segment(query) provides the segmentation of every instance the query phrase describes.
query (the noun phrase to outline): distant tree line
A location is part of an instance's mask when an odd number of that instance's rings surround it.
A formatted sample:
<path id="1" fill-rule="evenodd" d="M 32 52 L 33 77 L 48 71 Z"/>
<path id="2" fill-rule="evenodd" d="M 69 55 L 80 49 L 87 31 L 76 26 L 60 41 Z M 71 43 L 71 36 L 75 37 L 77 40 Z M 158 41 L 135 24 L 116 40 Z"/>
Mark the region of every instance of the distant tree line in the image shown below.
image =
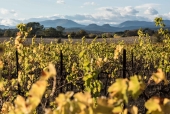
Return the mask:
<path id="1" fill-rule="evenodd" d="M 63 35 L 65 28 L 61 27 L 63 26 L 58 26 L 55 28 L 50 27 L 48 28 L 44 28 L 44 26 L 37 22 L 30 22 L 26 24 L 27 29 L 33 28 L 32 29 L 29 34 L 28 37 L 32 37 L 36 35 L 36 37 L 64 37 Z M 18 29 L 0 29 L 0 37 L 15 37 L 17 32 L 18 32 Z"/>
<path id="2" fill-rule="evenodd" d="M 58 26 L 55 28 L 52 27 L 46 28 L 44 26 L 37 22 L 30 22 L 26 24 L 27 29 L 32 28 L 32 30 L 29 34 L 28 37 L 32 37 L 36 35 L 36 37 L 51 38 L 67 38 L 68 35 L 71 35 L 72 38 L 80 38 L 84 36 L 86 36 L 86 38 L 96 38 L 94 37 L 103 38 L 114 38 L 115 36 L 124 37 L 138 36 L 137 31 L 139 30 L 127 30 L 119 32 L 114 32 L 106 33 L 100 32 L 102 33 L 93 33 L 88 31 L 88 32 L 84 30 L 80 30 L 76 32 L 65 32 L 65 28 L 61 26 Z M 16 29 L 0 29 L 0 37 L 15 37 L 18 30 Z M 161 37 L 159 36 L 158 36 L 157 31 L 152 30 L 148 28 L 143 29 L 144 32 L 149 34 L 151 36 Z"/>

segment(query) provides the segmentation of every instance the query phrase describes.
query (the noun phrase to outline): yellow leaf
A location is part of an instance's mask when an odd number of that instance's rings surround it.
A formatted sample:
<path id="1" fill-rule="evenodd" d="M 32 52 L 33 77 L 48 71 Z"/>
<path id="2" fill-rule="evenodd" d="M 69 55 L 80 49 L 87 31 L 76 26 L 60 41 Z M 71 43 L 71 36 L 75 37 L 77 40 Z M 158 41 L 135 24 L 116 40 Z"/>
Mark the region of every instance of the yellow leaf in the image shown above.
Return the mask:
<path id="1" fill-rule="evenodd" d="M 169 109 L 170 105 L 170 100 L 166 98 L 164 98 L 163 105 L 164 103 L 163 109 L 164 113 L 169 113 L 170 111 L 170 107 Z"/>
<path id="2" fill-rule="evenodd" d="M 42 97 L 42 96 L 45 91 L 47 84 L 47 82 L 45 81 L 37 81 L 34 85 L 33 83 L 31 90 L 29 91 L 29 95 L 32 96 Z"/>
<path id="3" fill-rule="evenodd" d="M 156 84 L 157 84 L 164 80 L 164 84 L 167 85 L 169 83 L 163 71 L 161 70 L 163 69 L 158 69 L 156 73 L 153 73 L 152 77 L 151 77 L 154 81 Z"/>
<path id="4" fill-rule="evenodd" d="M 129 86 L 128 90 L 130 91 L 134 99 L 135 97 L 135 99 L 142 93 L 143 87 L 145 87 L 144 83 L 143 83 L 139 81 L 137 76 L 132 76 L 131 78 L 130 76 Z M 139 78 L 140 78 L 140 77 L 139 76 Z"/>
<path id="5" fill-rule="evenodd" d="M 47 83 L 47 81 L 42 81 L 40 80 L 38 81 L 34 84 L 33 85 L 31 89 L 28 94 L 28 97 L 26 101 L 26 104 L 29 109 L 29 110 L 33 110 L 37 107 L 41 100 L 44 93 L 46 89 Z"/>
<path id="6" fill-rule="evenodd" d="M 112 111 L 114 107 L 114 105 L 109 103 L 108 99 L 104 98 L 97 98 L 97 107 L 95 108 L 95 112 L 98 113 L 98 112 L 104 114 L 110 114 Z"/>
<path id="7" fill-rule="evenodd" d="M 0 69 L 3 69 L 4 64 L 1 60 L 0 63 Z"/>
<path id="8" fill-rule="evenodd" d="M 128 100 L 127 94 L 128 84 L 127 86 L 128 81 L 129 80 L 120 78 L 115 80 L 117 81 L 108 88 L 108 92 L 109 92 L 111 97 L 117 97 L 121 99 L 123 98 L 126 102 L 127 104 Z"/>
<path id="9" fill-rule="evenodd" d="M 56 70 L 54 65 L 50 63 L 49 66 L 49 71 L 51 76 L 56 76 L 57 72 L 56 74 Z"/>
<path id="10" fill-rule="evenodd" d="M 15 105 L 16 107 L 21 109 L 23 113 L 24 112 L 27 112 L 25 99 L 21 96 L 19 95 L 18 95 L 14 102 L 15 102 Z"/>
<path id="11" fill-rule="evenodd" d="M 135 106 L 133 106 L 130 111 L 131 113 L 132 114 L 138 114 L 138 108 Z"/>
<path id="12" fill-rule="evenodd" d="M 123 107 L 119 106 L 115 107 L 114 107 L 112 111 L 114 114 L 117 113 L 115 114 L 120 113 L 123 111 Z"/>
<path id="13" fill-rule="evenodd" d="M 151 113 L 157 111 L 161 112 L 162 110 L 162 109 L 159 103 L 160 103 L 160 98 L 156 97 L 154 97 L 150 98 L 146 103 L 145 101 L 145 106 L 148 110 L 148 113 Z"/>
<path id="14" fill-rule="evenodd" d="M 91 94 L 87 92 L 86 91 L 83 95 L 82 91 L 81 93 L 76 93 L 74 96 L 74 98 L 78 100 L 80 102 L 84 104 L 89 105 L 93 103 L 93 101 L 91 97 Z"/>

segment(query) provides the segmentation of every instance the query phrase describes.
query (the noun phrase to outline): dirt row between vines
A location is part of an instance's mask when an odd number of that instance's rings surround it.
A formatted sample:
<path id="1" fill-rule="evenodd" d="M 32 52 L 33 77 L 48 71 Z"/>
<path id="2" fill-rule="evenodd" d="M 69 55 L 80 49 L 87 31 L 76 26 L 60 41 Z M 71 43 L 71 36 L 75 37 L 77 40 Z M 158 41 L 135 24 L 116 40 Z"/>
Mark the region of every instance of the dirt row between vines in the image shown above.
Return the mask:
<path id="1" fill-rule="evenodd" d="M 108 43 L 115 42 L 115 43 L 121 41 L 123 41 L 128 44 L 134 43 L 135 39 L 138 39 L 138 37 L 123 37 L 121 38 L 106 38 L 106 40 Z M 58 40 L 60 38 L 43 38 L 44 43 L 50 43 L 52 41 L 53 42 Z M 0 37 L 0 42 L 9 41 L 10 39 L 11 38 L 5 37 Z M 27 39 L 26 43 L 31 44 L 32 40 L 32 38 L 27 38 Z M 40 43 L 41 42 L 41 38 L 37 38 L 36 37 L 35 42 Z M 73 42 L 81 42 L 81 39 L 73 39 Z M 86 42 L 90 43 L 93 39 L 86 38 Z M 65 38 L 61 38 L 61 42 L 67 41 L 69 40 Z M 96 41 L 100 42 L 103 41 L 103 38 L 98 38 Z"/>

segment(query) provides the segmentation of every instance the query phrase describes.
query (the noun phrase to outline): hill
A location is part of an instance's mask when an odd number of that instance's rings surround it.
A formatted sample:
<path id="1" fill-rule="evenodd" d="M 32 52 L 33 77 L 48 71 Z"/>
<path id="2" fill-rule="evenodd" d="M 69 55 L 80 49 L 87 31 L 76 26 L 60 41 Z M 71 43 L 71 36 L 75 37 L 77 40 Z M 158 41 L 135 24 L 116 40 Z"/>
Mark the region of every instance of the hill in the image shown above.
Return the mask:
<path id="1" fill-rule="evenodd" d="M 75 32 L 80 30 L 83 29 L 87 31 L 105 32 L 115 32 L 128 30 L 132 30 L 142 28 L 149 28 L 155 30 L 159 28 L 160 27 L 156 27 L 154 22 L 140 21 L 135 20 L 133 21 L 126 21 L 119 24 L 115 26 L 107 24 L 102 25 L 98 25 L 94 23 L 93 24 L 85 25 L 80 24 L 68 19 L 62 19 L 48 20 L 42 21 L 35 19 L 35 22 L 38 22 L 46 28 L 52 27 L 55 28 L 58 26 L 61 26 L 66 28 L 65 31 L 69 31 L 70 32 L 74 31 Z M 0 25 L 0 26 L 1 29 L 16 28 L 11 26 Z M 164 22 L 167 28 L 170 28 L 170 20 L 164 20 Z M 27 20 L 34 22 L 34 18 L 26 20 L 29 21 Z"/>
<path id="2" fill-rule="evenodd" d="M 67 28 L 71 28 L 84 27 L 84 25 L 79 24 L 71 20 L 65 19 L 57 19 L 55 20 L 47 20 L 39 22 L 41 25 L 44 25 L 44 27 L 52 27 L 56 28 L 57 26 L 61 26 Z"/>

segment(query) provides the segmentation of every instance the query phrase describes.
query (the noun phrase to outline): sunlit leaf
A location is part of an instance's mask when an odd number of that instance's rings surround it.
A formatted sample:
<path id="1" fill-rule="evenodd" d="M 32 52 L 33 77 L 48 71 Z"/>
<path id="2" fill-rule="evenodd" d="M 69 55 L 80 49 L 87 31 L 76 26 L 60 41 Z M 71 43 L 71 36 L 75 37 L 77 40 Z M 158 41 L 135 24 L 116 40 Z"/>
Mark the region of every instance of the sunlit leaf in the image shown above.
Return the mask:
<path id="1" fill-rule="evenodd" d="M 152 77 L 151 77 L 155 82 L 157 84 L 164 80 L 164 84 L 167 85 L 169 83 L 163 71 L 161 70 L 163 69 L 158 69 L 156 73 L 153 73 Z"/>
<path id="2" fill-rule="evenodd" d="M 144 83 L 139 82 L 138 78 L 139 79 L 137 76 L 132 76 L 131 78 L 130 76 L 129 86 L 128 90 L 132 93 L 133 98 L 137 99 L 136 98 L 143 92 L 141 91 L 145 88 L 141 88 L 144 86 Z"/>
<path id="3" fill-rule="evenodd" d="M 131 114 L 138 114 L 138 107 L 134 106 L 130 109 Z"/>
<path id="4" fill-rule="evenodd" d="M 119 78 L 121 79 L 116 79 L 116 82 L 109 87 L 108 90 L 108 91 L 112 97 L 114 97 L 123 98 L 126 102 L 127 103 L 128 102 L 128 98 L 127 94 L 128 84 L 127 85 L 128 81 L 127 79 L 123 79 Z"/>
<path id="5" fill-rule="evenodd" d="M 162 109 L 160 105 L 160 98 L 156 97 L 154 97 L 150 98 L 146 103 L 145 101 L 145 107 L 149 110 L 146 112 L 151 113 L 156 111 L 161 112 L 162 110 Z"/>

